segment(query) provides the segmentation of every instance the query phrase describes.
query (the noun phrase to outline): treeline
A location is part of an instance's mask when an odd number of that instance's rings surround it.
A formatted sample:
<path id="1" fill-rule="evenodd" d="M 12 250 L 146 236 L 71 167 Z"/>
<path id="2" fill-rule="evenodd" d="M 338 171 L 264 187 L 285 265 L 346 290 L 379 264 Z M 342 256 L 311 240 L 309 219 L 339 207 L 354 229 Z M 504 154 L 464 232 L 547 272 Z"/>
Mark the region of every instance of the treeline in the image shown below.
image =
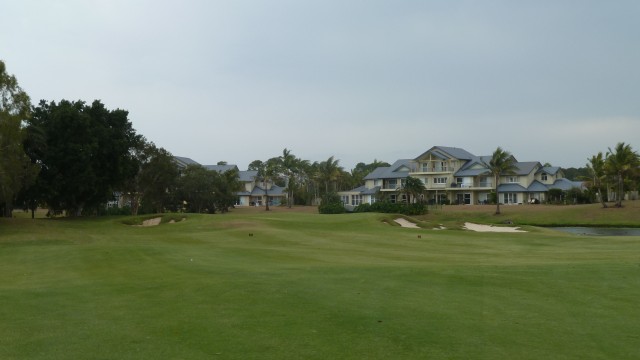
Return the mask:
<path id="1" fill-rule="evenodd" d="M 52 215 L 64 213 L 69 216 L 92 215 L 110 213 L 142 213 L 172 211 L 207 212 L 225 212 L 235 203 L 237 193 L 241 188 L 237 169 L 221 173 L 198 166 L 189 166 L 182 171 L 178 169 L 170 152 L 148 141 L 132 127 L 127 110 L 106 108 L 98 99 L 90 104 L 83 101 L 42 101 L 36 106 L 32 106 L 29 96 L 19 86 L 15 76 L 8 74 L 4 62 L 0 61 L 0 208 L 3 216 L 11 217 L 14 207 L 34 211 L 39 207 L 47 207 Z M 314 162 L 300 159 L 286 149 L 281 156 L 252 162 L 248 170 L 258 170 L 258 180 L 283 186 L 288 193 L 288 204 L 312 204 L 324 194 L 352 188 L 363 183 L 364 176 L 377 167 L 390 164 L 376 161 L 370 164 L 359 163 L 351 172 L 346 172 L 332 156 L 326 161 Z M 124 200 L 124 206 L 107 208 L 115 199 Z"/>

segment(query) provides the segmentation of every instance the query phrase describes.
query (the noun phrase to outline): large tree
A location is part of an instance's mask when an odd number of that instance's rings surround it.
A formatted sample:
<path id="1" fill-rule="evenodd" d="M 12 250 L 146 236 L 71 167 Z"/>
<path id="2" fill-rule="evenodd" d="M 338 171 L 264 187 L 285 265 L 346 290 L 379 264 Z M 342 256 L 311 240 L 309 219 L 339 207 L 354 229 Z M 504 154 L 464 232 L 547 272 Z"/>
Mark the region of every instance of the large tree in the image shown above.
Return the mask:
<path id="1" fill-rule="evenodd" d="M 186 203 L 186 208 L 188 212 L 200 213 L 205 212 L 215 212 L 215 184 L 218 173 L 207 169 L 200 165 L 189 165 L 184 170 L 179 180 L 178 191 L 180 195 L 180 199 Z"/>
<path id="2" fill-rule="evenodd" d="M 171 194 L 171 190 L 174 190 L 177 184 L 179 173 L 178 168 L 173 160 L 173 156 L 169 152 L 162 148 L 157 148 L 154 143 L 146 141 L 146 139 L 141 138 L 138 145 L 131 152 L 135 162 L 132 168 L 133 172 L 126 182 L 123 191 L 127 196 L 129 200 L 132 215 L 137 215 L 140 204 L 143 206 L 143 211 L 148 212 L 154 212 L 158 213 L 163 212 Z"/>
<path id="3" fill-rule="evenodd" d="M 11 217 L 14 203 L 18 194 L 22 189 L 31 185 L 35 180 L 39 168 L 37 164 L 33 163 L 25 152 L 24 144 L 27 134 L 25 127 L 25 121 L 30 117 L 30 100 L 28 94 L 19 86 L 16 77 L 7 73 L 5 63 L 0 60 L 0 207 L 2 207 L 2 216 Z"/>
<path id="4" fill-rule="evenodd" d="M 493 153 L 489 163 L 485 163 L 485 165 L 489 170 L 494 179 L 494 189 L 496 196 L 496 205 L 497 205 L 495 214 L 500 215 L 500 199 L 498 190 L 501 176 L 513 173 L 516 169 L 515 165 L 516 161 L 510 152 L 504 150 L 499 146 Z"/>
<path id="5" fill-rule="evenodd" d="M 38 107 L 34 108 L 31 123 L 45 132 L 47 150 L 41 160 L 42 168 L 39 179 L 48 205 L 55 212 L 66 211 L 68 215 L 76 216 L 83 212 L 95 212 L 98 208 L 113 198 L 113 192 L 122 188 L 135 169 L 135 161 L 131 150 L 137 146 L 141 136 L 136 134 L 128 117 L 128 112 L 120 109 L 108 110 L 98 99 L 89 105 L 82 101 L 71 102 L 63 100 L 58 103 L 41 101 Z"/>
<path id="6" fill-rule="evenodd" d="M 638 169 L 640 162 L 639 155 L 632 149 L 631 145 L 622 142 L 617 144 L 614 149 L 608 148 L 605 163 L 605 167 L 607 172 L 616 179 L 616 207 L 622 207 L 622 202 L 625 192 L 625 186 L 624 188 L 625 179 Z"/>

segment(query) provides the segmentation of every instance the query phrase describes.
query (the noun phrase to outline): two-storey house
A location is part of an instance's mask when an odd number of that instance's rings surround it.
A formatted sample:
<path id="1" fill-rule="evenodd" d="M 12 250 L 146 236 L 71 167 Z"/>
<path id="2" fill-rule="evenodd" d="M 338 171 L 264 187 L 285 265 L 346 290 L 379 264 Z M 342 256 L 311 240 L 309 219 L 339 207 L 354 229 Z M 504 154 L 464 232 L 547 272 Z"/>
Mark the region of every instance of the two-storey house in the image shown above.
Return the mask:
<path id="1" fill-rule="evenodd" d="M 365 184 L 353 190 L 339 193 L 344 203 L 353 206 L 368 202 L 373 203 L 377 196 L 384 196 L 393 202 L 406 200 L 401 195 L 402 180 L 409 176 L 420 179 L 425 187 L 424 200 L 430 203 L 484 204 L 489 202 L 491 193 L 495 190 L 494 181 L 487 166 L 492 156 L 476 156 L 463 149 L 453 147 L 435 146 L 412 160 L 399 160 L 390 167 L 378 168 L 365 177 Z M 538 162 L 519 162 L 515 159 L 515 171 L 500 177 L 498 187 L 498 201 L 504 204 L 518 204 L 545 201 L 547 191 L 552 188 L 567 190 L 573 187 L 580 187 L 581 183 L 572 182 L 564 178 L 561 169 L 556 167 L 544 167 Z"/>

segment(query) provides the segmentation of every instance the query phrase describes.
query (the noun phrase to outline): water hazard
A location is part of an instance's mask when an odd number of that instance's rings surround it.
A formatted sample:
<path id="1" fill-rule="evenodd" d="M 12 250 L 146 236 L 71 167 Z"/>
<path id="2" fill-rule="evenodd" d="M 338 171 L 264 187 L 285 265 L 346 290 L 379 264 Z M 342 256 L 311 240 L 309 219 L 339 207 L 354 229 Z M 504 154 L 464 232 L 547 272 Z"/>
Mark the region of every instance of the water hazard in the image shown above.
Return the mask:
<path id="1" fill-rule="evenodd" d="M 601 236 L 640 236 L 640 228 L 612 228 L 590 227 L 552 227 L 552 229 L 578 235 Z"/>

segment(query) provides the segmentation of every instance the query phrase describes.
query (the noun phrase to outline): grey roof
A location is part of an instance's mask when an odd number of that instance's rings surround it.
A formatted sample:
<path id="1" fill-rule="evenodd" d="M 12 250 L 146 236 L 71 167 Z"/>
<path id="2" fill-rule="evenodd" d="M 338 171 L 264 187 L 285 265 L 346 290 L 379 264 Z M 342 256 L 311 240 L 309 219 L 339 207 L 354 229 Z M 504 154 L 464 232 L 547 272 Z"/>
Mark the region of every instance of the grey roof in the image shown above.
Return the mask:
<path id="1" fill-rule="evenodd" d="M 370 172 L 366 177 L 365 175 L 364 180 L 369 180 L 380 179 L 383 175 L 384 174 L 388 172 L 390 167 L 379 167 Z"/>
<path id="2" fill-rule="evenodd" d="M 470 169 L 462 170 L 462 169 L 458 171 L 454 174 L 455 176 L 466 177 L 477 176 L 485 174 L 490 174 L 489 170 L 485 168 L 481 169 Z"/>
<path id="3" fill-rule="evenodd" d="M 219 173 L 223 173 L 233 169 L 238 170 L 238 167 L 235 165 L 204 165 L 205 168 L 209 170 L 213 170 L 219 172 Z"/>
<path id="4" fill-rule="evenodd" d="M 357 193 L 363 195 L 374 195 L 380 190 L 380 186 L 376 186 L 370 189 L 363 185 L 357 188 L 347 191 L 342 191 L 339 193 Z"/>
<path id="5" fill-rule="evenodd" d="M 564 191 L 569 190 L 573 188 L 583 188 L 583 183 L 581 182 L 577 182 L 569 180 L 565 178 L 560 178 L 562 179 L 557 179 L 552 185 L 548 185 L 549 190 L 550 189 L 560 189 Z"/>
<path id="6" fill-rule="evenodd" d="M 465 163 L 454 175 L 457 176 L 476 176 L 484 174 L 489 172 L 488 168 L 487 168 L 485 163 L 483 157 L 475 157 Z M 479 165 L 483 167 L 481 169 L 477 169 L 471 168 L 476 165 Z"/>
<path id="7" fill-rule="evenodd" d="M 274 185 L 267 191 L 267 196 L 283 196 L 285 193 L 284 189 L 285 188 Z M 250 194 L 256 196 L 265 195 L 265 190 L 259 186 L 255 186 Z"/>
<path id="8" fill-rule="evenodd" d="M 527 192 L 527 189 L 522 186 L 518 184 L 512 183 L 508 184 L 500 184 L 498 187 L 498 192 Z"/>
<path id="9" fill-rule="evenodd" d="M 536 180 L 532 182 L 527 189 L 528 192 L 546 192 L 548 191 L 548 187 L 540 182 Z"/>
<path id="10" fill-rule="evenodd" d="M 189 158 L 185 157 L 173 156 L 174 160 L 178 166 L 179 167 L 184 168 L 189 165 L 200 165 L 200 164 L 193 160 Z"/>
<path id="11" fill-rule="evenodd" d="M 257 177 L 258 171 L 254 170 L 250 170 L 246 171 L 240 171 L 239 174 L 239 181 L 244 182 L 250 182 L 252 181 Z"/>
<path id="12" fill-rule="evenodd" d="M 562 169 L 559 167 L 543 167 L 536 173 L 545 173 L 551 175 L 555 175 Z"/>
<path id="13" fill-rule="evenodd" d="M 405 178 L 409 175 L 409 171 L 400 171 L 401 167 L 406 167 L 411 170 L 411 159 L 401 159 L 394 162 L 390 167 L 379 167 L 374 170 L 366 176 L 365 176 L 364 180 L 387 179 L 401 178 Z"/>
<path id="14" fill-rule="evenodd" d="M 462 160 L 470 160 L 476 158 L 476 156 L 463 149 L 459 148 L 452 147 L 438 146 L 434 146 L 413 160 L 418 160 L 428 153 L 430 153 L 438 157 L 443 159 L 450 158 L 454 158 Z"/>
<path id="15" fill-rule="evenodd" d="M 540 162 L 516 162 L 515 165 L 517 169 L 514 173 L 516 175 L 528 175 L 534 170 L 536 166 L 540 166 Z"/>

